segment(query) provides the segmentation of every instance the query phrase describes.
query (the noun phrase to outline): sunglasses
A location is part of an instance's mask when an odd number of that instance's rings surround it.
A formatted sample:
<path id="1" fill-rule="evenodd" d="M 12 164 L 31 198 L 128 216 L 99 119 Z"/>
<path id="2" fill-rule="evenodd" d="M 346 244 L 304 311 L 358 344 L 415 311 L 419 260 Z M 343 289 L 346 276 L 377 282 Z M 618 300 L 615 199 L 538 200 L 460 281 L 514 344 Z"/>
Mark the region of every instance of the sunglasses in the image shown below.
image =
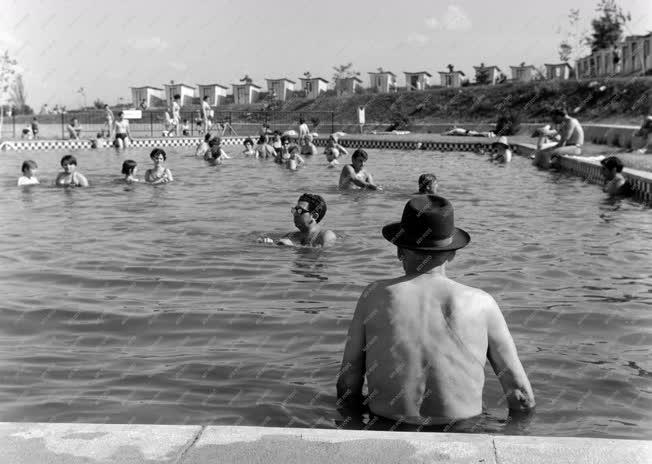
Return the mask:
<path id="1" fill-rule="evenodd" d="M 296 214 L 301 215 L 305 213 L 310 213 L 310 211 L 299 206 L 293 206 L 292 208 L 291 206 L 291 211 L 294 215 L 296 212 Z"/>

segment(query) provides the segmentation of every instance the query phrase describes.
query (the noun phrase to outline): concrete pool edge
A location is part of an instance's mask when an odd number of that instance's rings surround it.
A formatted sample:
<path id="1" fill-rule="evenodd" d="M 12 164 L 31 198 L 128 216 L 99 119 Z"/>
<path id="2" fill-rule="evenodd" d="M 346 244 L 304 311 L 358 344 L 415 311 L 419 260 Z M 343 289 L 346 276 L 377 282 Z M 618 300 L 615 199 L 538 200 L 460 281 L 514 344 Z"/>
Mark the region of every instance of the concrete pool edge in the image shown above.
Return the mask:
<path id="1" fill-rule="evenodd" d="M 157 462 L 177 463 L 248 462 L 274 463 L 365 462 L 381 464 L 388 462 L 433 462 L 501 464 L 524 463 L 538 464 L 561 463 L 652 463 L 652 441 L 615 439 L 567 437 L 511 436 L 480 434 L 393 432 L 327 429 L 230 426 L 55 423 L 23 423 L 1 422 L 0 427 L 0 461 L 15 464 L 85 462 L 116 463 L 134 463 Z"/>

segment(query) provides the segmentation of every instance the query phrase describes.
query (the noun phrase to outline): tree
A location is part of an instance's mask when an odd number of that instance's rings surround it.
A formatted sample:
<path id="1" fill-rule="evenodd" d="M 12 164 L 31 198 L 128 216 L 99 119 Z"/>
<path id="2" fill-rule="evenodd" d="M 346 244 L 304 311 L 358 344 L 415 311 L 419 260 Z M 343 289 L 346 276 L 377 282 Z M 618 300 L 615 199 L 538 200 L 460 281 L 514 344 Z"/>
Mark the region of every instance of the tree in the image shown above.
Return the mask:
<path id="1" fill-rule="evenodd" d="M 631 21 L 631 13 L 623 11 L 621 7 L 616 2 L 616 0 L 601 0 L 595 11 L 601 15 L 591 21 L 593 31 L 590 36 L 585 39 L 590 46 L 592 51 L 611 48 L 615 46 L 622 38 L 624 28 L 627 22 Z"/>
<path id="2" fill-rule="evenodd" d="M 483 62 L 480 64 L 480 68 L 476 73 L 476 83 L 482 85 L 486 85 L 491 83 L 490 78 L 489 71 L 485 66 Z"/>
<path id="3" fill-rule="evenodd" d="M 4 106 L 14 104 L 13 89 L 17 78 L 20 76 L 21 72 L 16 60 L 10 57 L 8 51 L 4 51 L 6 52 L 0 56 L 0 135 L 1 133 L 4 116 Z"/>
<path id="4" fill-rule="evenodd" d="M 97 98 L 93 103 L 93 107 L 96 109 L 104 109 L 105 105 L 105 104 L 101 99 Z"/>
<path id="5" fill-rule="evenodd" d="M 454 70 L 454 65 L 450 64 L 448 64 L 447 67 L 449 71 L 449 73 L 452 73 Z"/>
<path id="6" fill-rule="evenodd" d="M 566 62 L 577 59 L 581 53 L 582 55 L 586 50 L 586 36 L 588 32 L 586 30 L 580 31 L 580 9 L 570 9 L 567 17 L 568 21 L 568 25 L 565 27 L 564 36 L 558 46 L 558 54 L 561 61 Z"/>
<path id="7" fill-rule="evenodd" d="M 246 84 L 250 84 L 254 81 L 247 75 L 249 74 L 245 74 L 245 75 L 241 80 L 240 78 L 240 82 L 244 82 Z"/>
<path id="8" fill-rule="evenodd" d="M 335 87 L 338 94 L 343 93 L 344 89 L 338 83 L 343 79 L 353 78 L 359 76 L 360 72 L 352 70 L 353 65 L 350 61 L 348 64 L 344 64 L 339 66 L 334 66 L 333 69 L 335 72 L 333 76 L 333 82 L 335 83 Z"/>
<path id="9" fill-rule="evenodd" d="M 25 91 L 24 86 L 22 75 L 18 74 L 12 86 L 11 93 L 11 102 L 14 107 L 14 114 L 24 114 L 29 115 L 34 113 L 33 109 L 27 104 L 27 96 Z"/>

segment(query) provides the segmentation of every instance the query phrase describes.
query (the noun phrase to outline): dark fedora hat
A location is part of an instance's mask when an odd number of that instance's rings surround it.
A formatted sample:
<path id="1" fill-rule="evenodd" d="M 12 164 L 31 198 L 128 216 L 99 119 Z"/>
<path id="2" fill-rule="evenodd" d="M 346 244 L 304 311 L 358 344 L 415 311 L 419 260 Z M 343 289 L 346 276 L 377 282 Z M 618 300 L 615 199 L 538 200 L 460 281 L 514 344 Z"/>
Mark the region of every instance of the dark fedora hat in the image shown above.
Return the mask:
<path id="1" fill-rule="evenodd" d="M 455 227 L 453 206 L 447 199 L 436 195 L 421 195 L 408 201 L 406 205 L 400 222 L 391 223 L 383 227 L 382 231 L 383 237 L 398 247 L 407 249 L 431 252 L 456 250 L 467 246 L 470 241 L 470 236 L 466 231 Z"/>

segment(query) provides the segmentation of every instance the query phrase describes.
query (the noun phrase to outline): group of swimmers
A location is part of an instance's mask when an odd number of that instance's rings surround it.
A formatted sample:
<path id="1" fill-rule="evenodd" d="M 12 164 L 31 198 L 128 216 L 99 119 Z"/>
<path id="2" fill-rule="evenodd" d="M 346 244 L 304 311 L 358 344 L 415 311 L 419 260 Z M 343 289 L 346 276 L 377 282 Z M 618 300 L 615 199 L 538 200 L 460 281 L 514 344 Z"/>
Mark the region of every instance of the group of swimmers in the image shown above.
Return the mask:
<path id="1" fill-rule="evenodd" d="M 77 170 L 77 160 L 75 156 L 71 155 L 66 155 L 61 158 L 60 163 L 63 171 L 58 174 L 54 183 L 56 186 L 67 187 L 88 187 L 89 183 L 87 179 L 82 173 Z M 165 166 L 167 156 L 165 151 L 159 148 L 155 148 L 149 155 L 155 165 L 146 171 L 144 180 L 148 183 L 153 184 L 158 184 L 172 182 L 174 179 L 170 169 Z M 40 184 L 36 174 L 38 167 L 37 163 L 32 160 L 25 160 L 21 166 L 22 176 L 18 178 L 17 186 L 23 186 Z M 136 161 L 129 159 L 123 162 L 121 173 L 124 175 L 124 179 L 126 183 L 140 182 L 136 176 L 138 167 Z"/>

